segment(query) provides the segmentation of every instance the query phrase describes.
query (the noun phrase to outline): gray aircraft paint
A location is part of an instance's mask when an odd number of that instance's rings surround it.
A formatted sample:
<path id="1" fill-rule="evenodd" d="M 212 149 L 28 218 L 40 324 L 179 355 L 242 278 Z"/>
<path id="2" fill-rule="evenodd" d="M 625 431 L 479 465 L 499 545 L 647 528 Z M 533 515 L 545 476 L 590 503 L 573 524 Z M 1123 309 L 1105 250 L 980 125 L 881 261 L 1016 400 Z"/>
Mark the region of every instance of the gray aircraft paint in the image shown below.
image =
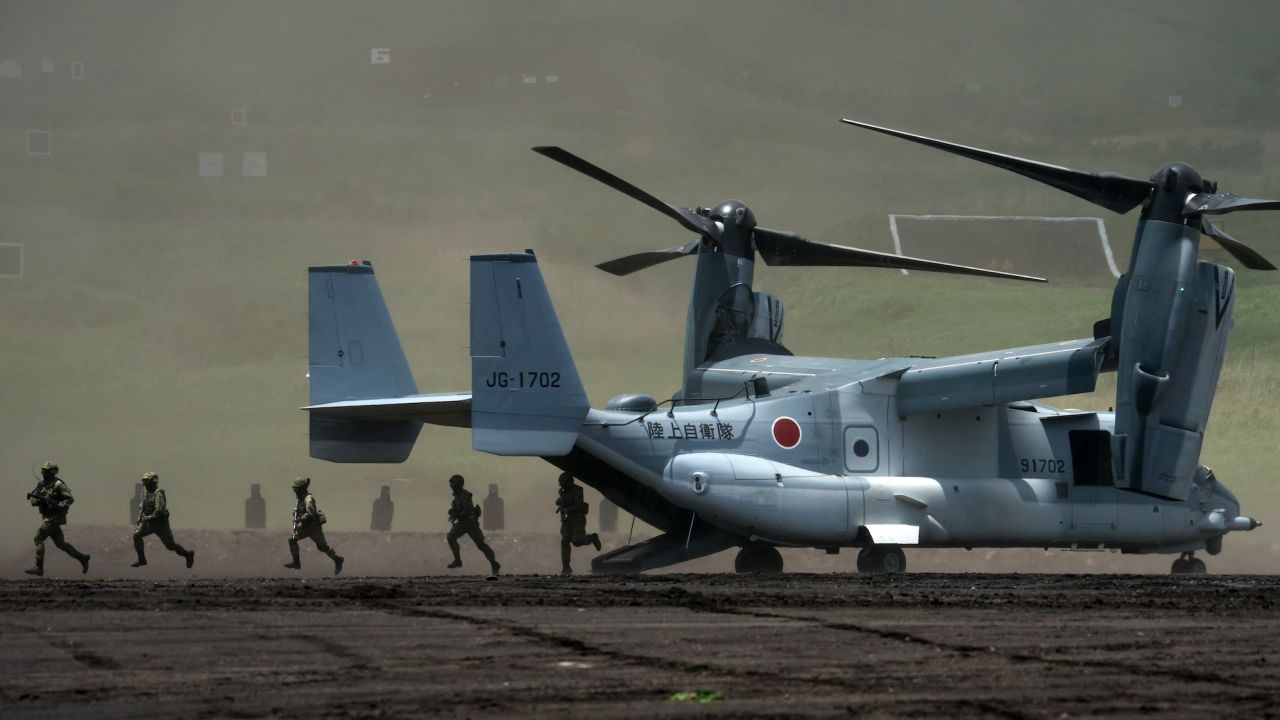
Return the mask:
<path id="1" fill-rule="evenodd" d="M 1196 517 L 1218 508 L 1234 519 L 1240 510 L 1233 497 L 1197 487 L 1182 500 L 1161 499 L 1118 489 L 1077 484 L 1067 434 L 1073 430 L 1111 430 L 1112 414 L 1068 413 L 1037 405 L 976 408 L 924 416 L 899 416 L 892 410 L 893 396 L 862 394 L 857 383 L 820 395 L 799 388 L 784 398 L 741 399 L 720 404 L 712 417 L 710 404 L 646 414 L 591 412 L 578 443 L 701 519 L 747 539 L 783 545 L 833 547 L 878 543 L 934 547 L 1047 547 L 1112 548 L 1138 552 L 1180 551 L 1216 533 Z M 846 461 L 848 445 L 833 441 L 846 430 L 875 429 L 883 468 L 872 474 L 841 472 L 830 460 Z M 731 424 L 739 439 L 707 441 L 671 437 L 673 427 Z M 777 417 L 794 417 L 802 429 L 801 443 L 789 450 L 775 442 L 768 428 Z M 1052 466 L 1052 471 L 1018 473 L 1016 458 L 1034 458 Z M 815 401 L 825 396 L 839 398 L 837 406 Z M 651 422 L 663 429 L 661 438 L 647 430 Z M 926 472 L 944 468 L 951 470 L 931 477 Z M 808 415 L 823 404 L 830 410 Z"/>
<path id="2" fill-rule="evenodd" d="M 1230 330 L 1234 303 L 1234 274 L 1229 268 L 1196 260 L 1200 231 L 1196 228 L 1149 220 L 1139 230 L 1140 247 L 1116 295 L 1122 295 L 1117 412 L 1114 454 L 1126 460 L 1116 466 L 1117 484 L 1169 497 L 1185 495 L 1195 471 Z"/>
<path id="3" fill-rule="evenodd" d="M 416 386 L 371 265 L 356 263 L 309 268 L 308 280 L 309 378 L 311 407 L 369 398 L 397 398 L 416 394 Z M 413 416 L 381 417 L 375 422 L 362 422 L 338 415 L 312 412 L 309 421 L 311 456 L 337 462 L 401 462 L 408 457 L 423 421 Z"/>
<path id="4" fill-rule="evenodd" d="M 653 567 L 746 542 L 828 548 L 877 544 L 930 547 L 1021 546 L 1119 549 L 1132 552 L 1176 552 L 1199 547 L 1230 529 L 1248 529 L 1237 502 L 1219 483 L 1193 487 L 1182 498 L 1162 498 L 1086 483 L 1076 470 L 1070 439 L 1072 431 L 1112 432 L 1114 414 L 1055 410 L 1028 400 L 1093 388 L 1107 341 L 1087 339 L 946 358 L 891 358 L 864 361 L 777 355 L 741 356 L 695 366 L 704 398 L 649 410 L 643 397 L 618 398 L 617 404 L 638 403 L 644 411 L 590 410 L 533 255 L 474 257 L 472 262 L 473 392 L 335 401 L 310 407 L 313 418 L 338 418 L 344 428 L 374 435 L 411 418 L 438 424 L 472 426 L 475 447 L 500 454 L 562 455 L 582 451 L 655 493 L 669 505 L 668 518 L 687 513 L 688 531 L 666 522 L 671 542 L 653 545 L 638 567 Z M 561 373 L 562 387 L 490 387 L 497 372 L 543 371 Z M 774 422 L 794 422 L 799 436 L 790 448 L 773 431 Z M 337 453 L 313 440 L 313 448 L 343 461 L 367 461 L 350 452 Z M 372 278 L 371 270 L 339 268 L 338 275 Z M 365 283 L 360 308 L 372 304 L 370 286 Z M 628 497 L 614 492 L 609 496 L 627 510 Z M 363 435 L 353 435 L 353 447 L 368 447 Z"/>
<path id="5" fill-rule="evenodd" d="M 509 254 L 471 257 L 471 339 L 472 379 L 471 424 L 474 449 L 500 455 L 564 456 L 573 447 L 589 403 L 533 254 Z"/>

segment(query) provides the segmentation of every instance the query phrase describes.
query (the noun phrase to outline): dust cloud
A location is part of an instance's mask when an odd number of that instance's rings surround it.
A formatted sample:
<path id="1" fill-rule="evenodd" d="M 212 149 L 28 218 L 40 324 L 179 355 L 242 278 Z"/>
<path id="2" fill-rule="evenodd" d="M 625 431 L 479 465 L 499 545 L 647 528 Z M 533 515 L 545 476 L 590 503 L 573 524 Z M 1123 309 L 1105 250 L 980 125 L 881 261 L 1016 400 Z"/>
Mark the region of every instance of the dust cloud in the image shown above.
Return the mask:
<path id="1" fill-rule="evenodd" d="M 271 528 L 287 528 L 293 476 L 308 475 L 335 532 L 365 529 L 380 485 L 391 485 L 398 529 L 435 533 L 446 527 L 447 476 L 462 472 L 478 497 L 492 481 L 502 486 L 511 531 L 554 531 L 554 469 L 536 459 L 503 459 L 472 453 L 466 431 L 427 427 L 410 461 L 398 466 L 333 466 L 307 457 L 305 267 L 360 258 L 373 261 L 421 391 L 468 388 L 466 256 L 535 248 L 591 398 L 597 406 L 619 391 L 668 396 L 677 385 L 690 264 L 673 263 L 620 280 L 591 267 L 613 257 L 688 240 L 662 216 L 528 151 L 532 145 L 561 144 L 673 203 L 696 206 L 731 197 L 750 203 L 761 223 L 831 242 L 889 251 L 888 213 L 1093 215 L 1073 199 L 1012 177 L 836 124 L 848 115 L 1082 168 L 1142 175 L 1170 159 L 1194 162 L 1240 195 L 1278 195 L 1274 28 L 1280 9 L 1267 2 L 1239 3 L 1227 17 L 1203 3 L 951 4 L 708 2 L 384 2 L 12 2 L 0 6 L 0 245 L 9 246 L 0 275 L 5 340 L 0 356 L 0 535 L 5 547 L 23 548 L 38 521 L 22 498 L 36 463 L 55 458 L 76 497 L 70 526 L 121 524 L 139 475 L 156 470 L 172 505 L 174 526 L 218 530 L 240 528 L 250 483 L 262 484 Z M 945 354 L 1085 336 L 1110 303 L 1106 282 L 1065 283 L 1041 294 L 995 281 L 905 278 L 876 271 L 765 269 L 757 282 L 788 303 L 787 343 L 799 353 L 878 357 L 905 352 Z M 1256 514 L 1275 506 L 1275 396 L 1237 391 L 1231 400 L 1249 404 L 1209 430 L 1225 451 L 1210 462 Z M 1243 274 L 1236 347 L 1253 358 L 1246 374 L 1274 387 L 1280 342 L 1276 280 Z M 1272 257 L 1280 254 L 1273 223 L 1232 216 L 1232 232 Z M 1109 233 L 1125 257 L 1133 218 L 1107 217 Z"/>

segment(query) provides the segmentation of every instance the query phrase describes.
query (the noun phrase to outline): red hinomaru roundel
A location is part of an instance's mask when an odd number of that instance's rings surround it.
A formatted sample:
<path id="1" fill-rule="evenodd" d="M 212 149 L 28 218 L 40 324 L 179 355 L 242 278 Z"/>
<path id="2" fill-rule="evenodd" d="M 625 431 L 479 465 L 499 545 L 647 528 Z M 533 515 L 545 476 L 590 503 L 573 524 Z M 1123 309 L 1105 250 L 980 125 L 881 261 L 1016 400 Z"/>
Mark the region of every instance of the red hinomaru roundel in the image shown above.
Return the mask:
<path id="1" fill-rule="evenodd" d="M 799 425 L 793 418 L 784 416 L 775 419 L 772 425 L 772 434 L 775 441 L 779 446 L 785 449 L 790 449 L 795 447 L 800 443 L 802 435 L 801 429 Z"/>

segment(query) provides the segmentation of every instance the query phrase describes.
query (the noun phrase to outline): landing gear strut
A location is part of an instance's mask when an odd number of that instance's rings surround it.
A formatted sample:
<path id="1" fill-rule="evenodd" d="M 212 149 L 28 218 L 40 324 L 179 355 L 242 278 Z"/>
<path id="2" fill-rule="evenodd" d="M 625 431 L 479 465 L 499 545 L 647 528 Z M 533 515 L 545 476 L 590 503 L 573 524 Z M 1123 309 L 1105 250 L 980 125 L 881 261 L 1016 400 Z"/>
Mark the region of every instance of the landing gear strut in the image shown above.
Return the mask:
<path id="1" fill-rule="evenodd" d="M 898 574 L 906 571 L 906 560 L 905 555 L 901 548 L 894 546 L 871 545 L 863 548 L 857 556 L 857 569 L 859 573 L 868 574 Z"/>
<path id="2" fill-rule="evenodd" d="M 1207 570 L 1205 563 L 1201 560 L 1194 557 L 1194 552 L 1184 552 L 1179 558 L 1173 561 L 1171 570 L 1171 574 L 1178 575 L 1184 574 L 1201 575 L 1206 574 Z"/>
<path id="3" fill-rule="evenodd" d="M 749 545 L 742 546 L 734 561 L 735 572 L 744 573 L 779 574 L 783 572 L 783 560 L 776 547 L 765 545 Z"/>

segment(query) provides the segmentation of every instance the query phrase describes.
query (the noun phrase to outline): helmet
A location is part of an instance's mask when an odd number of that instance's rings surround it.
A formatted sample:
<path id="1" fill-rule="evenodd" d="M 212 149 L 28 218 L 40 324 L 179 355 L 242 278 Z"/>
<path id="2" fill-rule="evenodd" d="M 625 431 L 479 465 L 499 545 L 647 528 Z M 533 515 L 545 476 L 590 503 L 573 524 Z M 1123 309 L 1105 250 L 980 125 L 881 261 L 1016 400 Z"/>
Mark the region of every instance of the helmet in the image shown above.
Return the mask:
<path id="1" fill-rule="evenodd" d="M 41 466 L 41 471 L 49 471 L 56 472 L 60 470 L 59 465 L 55 462 L 50 460 L 44 462 Z"/>
<path id="2" fill-rule="evenodd" d="M 297 477 L 292 483 L 292 488 L 297 489 L 304 489 L 308 488 L 311 480 L 307 477 Z"/>
<path id="3" fill-rule="evenodd" d="M 562 484 L 567 485 L 572 483 L 574 479 L 572 475 L 566 472 L 562 472 L 559 476 L 558 480 Z"/>
<path id="4" fill-rule="evenodd" d="M 143 474 L 141 478 L 142 482 L 147 483 L 154 483 L 158 481 L 158 474 L 154 472 L 148 472 Z"/>
<path id="5" fill-rule="evenodd" d="M 449 479 L 449 483 L 451 487 L 461 487 L 464 483 L 464 479 L 462 475 L 454 474 Z"/>

